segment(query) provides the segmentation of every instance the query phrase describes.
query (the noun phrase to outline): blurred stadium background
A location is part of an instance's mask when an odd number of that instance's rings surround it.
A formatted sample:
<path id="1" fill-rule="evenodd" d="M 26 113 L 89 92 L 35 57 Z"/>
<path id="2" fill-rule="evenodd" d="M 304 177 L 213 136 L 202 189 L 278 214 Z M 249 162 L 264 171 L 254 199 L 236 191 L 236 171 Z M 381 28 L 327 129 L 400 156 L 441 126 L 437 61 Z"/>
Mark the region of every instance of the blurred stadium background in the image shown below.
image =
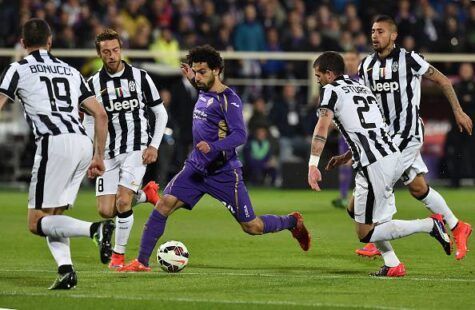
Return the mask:
<path id="1" fill-rule="evenodd" d="M 399 27 L 399 43 L 408 50 L 416 50 L 453 81 L 462 107 L 473 119 L 475 115 L 475 83 L 473 71 L 475 62 L 475 2 L 468 0 L 453 1 L 439 0 L 398 1 L 364 0 L 307 1 L 303 0 L 259 0 L 249 1 L 227 0 L 101 0 L 97 1 L 77 0 L 0 0 L 0 67 L 2 71 L 10 62 L 23 56 L 23 51 L 19 43 L 21 25 L 32 16 L 46 19 L 54 31 L 53 54 L 75 66 L 87 78 L 102 66 L 94 48 L 94 37 L 106 27 L 111 27 L 121 34 L 127 61 L 147 70 L 153 77 L 169 112 L 168 130 L 160 148 L 160 162 L 150 167 L 145 180 L 155 179 L 163 185 L 181 166 L 191 146 L 191 118 L 196 92 L 181 76 L 178 65 L 188 49 L 196 45 L 208 43 L 221 50 L 226 62 L 224 82 L 237 90 L 245 103 L 245 115 L 249 128 L 249 142 L 241 151 L 250 184 L 287 188 L 306 187 L 307 161 L 311 134 L 316 121 L 315 113 L 318 100 L 318 89 L 310 65 L 321 51 L 334 50 L 342 52 L 357 51 L 361 57 L 371 51 L 370 39 L 371 19 L 377 14 L 387 14 L 395 18 Z M 425 122 L 425 141 L 423 155 L 430 172 L 430 182 L 456 187 L 475 185 L 475 138 L 459 134 L 454 126 L 450 106 L 440 90 L 432 83 L 425 81 L 422 89 L 421 114 Z M 23 118 L 20 104 L 9 104 L 0 114 L 0 185 L 26 188 L 29 180 L 34 153 L 34 140 Z M 333 132 L 325 157 L 337 154 L 337 133 Z M 325 187 L 337 187 L 337 177 L 336 172 L 327 175 Z"/>

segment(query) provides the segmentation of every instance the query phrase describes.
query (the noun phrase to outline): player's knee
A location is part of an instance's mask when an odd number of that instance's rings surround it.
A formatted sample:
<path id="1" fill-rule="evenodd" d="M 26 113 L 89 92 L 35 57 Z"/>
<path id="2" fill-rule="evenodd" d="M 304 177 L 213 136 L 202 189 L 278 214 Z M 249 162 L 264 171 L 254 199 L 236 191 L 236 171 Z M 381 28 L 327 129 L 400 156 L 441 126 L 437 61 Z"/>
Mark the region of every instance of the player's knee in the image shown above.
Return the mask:
<path id="1" fill-rule="evenodd" d="M 155 209 L 165 216 L 169 216 L 173 211 L 173 204 L 169 201 L 166 199 L 160 199 L 157 203 L 155 207 Z"/>
<path id="2" fill-rule="evenodd" d="M 244 232 L 250 235 L 260 235 L 263 233 L 259 231 L 256 227 L 248 226 L 243 226 L 242 228 Z"/>
<path id="3" fill-rule="evenodd" d="M 360 242 L 365 243 L 369 243 L 373 234 L 374 230 L 374 228 L 372 228 L 372 229 L 368 231 L 367 229 L 360 229 L 357 231 L 358 237 L 360 241 Z"/>
<path id="4" fill-rule="evenodd" d="M 115 215 L 115 214 L 114 210 L 103 209 L 99 209 L 98 212 L 101 217 L 105 219 L 109 219 L 114 217 Z"/>
<path id="5" fill-rule="evenodd" d="M 254 221 L 250 221 L 252 222 L 244 223 L 240 223 L 241 225 L 242 230 L 246 233 L 250 235 L 259 235 L 263 234 L 263 229 L 259 223 Z"/>
<path id="6" fill-rule="evenodd" d="M 410 183 L 408 187 L 411 194 L 411 195 L 417 199 L 421 200 L 427 196 L 429 190 L 429 186 L 427 184 L 424 179 L 417 178 L 412 182 Z"/>
<path id="7" fill-rule="evenodd" d="M 107 219 L 113 218 L 116 214 L 116 211 L 113 205 L 99 204 L 97 208 L 99 214 L 102 218 Z"/>
<path id="8" fill-rule="evenodd" d="M 32 234 L 36 234 L 37 229 L 36 224 L 37 223 L 32 223 L 31 220 L 28 224 L 28 228 L 29 230 Z"/>
<path id="9" fill-rule="evenodd" d="M 39 218 L 30 218 L 28 221 L 28 228 L 31 233 L 39 236 L 43 236 L 44 238 L 45 234 L 43 232 L 41 224 L 43 217 Z"/>
<path id="10" fill-rule="evenodd" d="M 131 202 L 127 199 L 121 198 L 123 197 L 118 197 L 116 201 L 116 207 L 118 212 L 122 213 L 130 210 L 131 208 Z"/>

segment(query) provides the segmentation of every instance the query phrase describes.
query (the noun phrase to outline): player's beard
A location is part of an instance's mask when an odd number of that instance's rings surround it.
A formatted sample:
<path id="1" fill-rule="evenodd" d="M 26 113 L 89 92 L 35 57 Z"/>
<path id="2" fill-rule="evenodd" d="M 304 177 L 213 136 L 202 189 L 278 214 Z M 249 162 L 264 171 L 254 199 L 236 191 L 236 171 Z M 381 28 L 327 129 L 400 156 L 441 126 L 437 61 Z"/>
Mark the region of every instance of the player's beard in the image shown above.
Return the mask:
<path id="1" fill-rule="evenodd" d="M 106 63 L 107 70 L 108 72 L 113 74 L 118 72 L 121 62 L 121 60 L 120 60 L 113 63 Z"/>
<path id="2" fill-rule="evenodd" d="M 211 75 L 211 77 L 207 84 L 201 83 L 197 83 L 197 87 L 200 91 L 201 90 L 205 92 L 208 92 L 210 88 L 214 85 L 215 79 L 214 75 Z"/>
<path id="3" fill-rule="evenodd" d="M 390 45 L 391 44 L 389 40 L 387 44 L 383 46 L 383 45 L 380 40 L 378 43 L 378 45 L 376 48 L 373 44 L 373 50 L 378 53 L 380 53 L 387 49 Z"/>

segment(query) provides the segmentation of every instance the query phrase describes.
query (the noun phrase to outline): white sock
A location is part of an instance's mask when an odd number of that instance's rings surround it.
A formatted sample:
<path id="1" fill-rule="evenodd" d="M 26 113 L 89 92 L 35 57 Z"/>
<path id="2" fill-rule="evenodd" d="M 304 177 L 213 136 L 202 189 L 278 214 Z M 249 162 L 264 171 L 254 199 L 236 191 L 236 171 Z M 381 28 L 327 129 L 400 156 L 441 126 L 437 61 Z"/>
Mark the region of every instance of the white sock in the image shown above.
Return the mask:
<path id="1" fill-rule="evenodd" d="M 48 246 L 58 266 L 67 265 L 72 265 L 70 250 L 70 239 L 68 238 L 55 237 L 47 236 L 46 238 Z"/>
<path id="2" fill-rule="evenodd" d="M 399 266 L 400 262 L 393 249 L 392 246 L 389 241 L 378 241 L 374 243 L 376 244 L 375 245 L 381 253 L 383 259 L 386 266 L 390 267 L 394 267 Z"/>
<path id="3" fill-rule="evenodd" d="M 120 215 L 116 216 L 116 222 L 115 241 L 115 245 L 113 251 L 120 254 L 124 254 L 126 249 L 127 244 L 134 221 L 134 216 L 132 212 L 129 216 L 125 217 L 119 217 Z"/>
<path id="4" fill-rule="evenodd" d="M 451 210 L 448 206 L 444 198 L 433 188 L 429 188 L 428 194 L 425 198 L 421 200 L 429 210 L 433 213 L 439 213 L 443 215 L 443 217 L 450 229 L 452 229 L 457 225 L 458 220 Z"/>
<path id="5" fill-rule="evenodd" d="M 143 203 L 147 201 L 147 198 L 145 192 L 139 189 L 135 195 L 135 200 L 136 204 L 141 203 Z"/>
<path id="6" fill-rule="evenodd" d="M 392 220 L 375 226 L 374 231 L 369 242 L 384 241 L 392 240 L 415 234 L 413 233 L 424 232 L 428 233 L 431 232 L 434 224 L 433 218 L 427 218 L 420 220 Z"/>
<path id="7" fill-rule="evenodd" d="M 68 216 L 62 215 L 50 215 L 42 218 L 41 223 L 41 227 L 43 232 L 46 236 L 58 238 L 81 237 L 90 237 L 90 228 L 92 223 L 76 219 Z"/>

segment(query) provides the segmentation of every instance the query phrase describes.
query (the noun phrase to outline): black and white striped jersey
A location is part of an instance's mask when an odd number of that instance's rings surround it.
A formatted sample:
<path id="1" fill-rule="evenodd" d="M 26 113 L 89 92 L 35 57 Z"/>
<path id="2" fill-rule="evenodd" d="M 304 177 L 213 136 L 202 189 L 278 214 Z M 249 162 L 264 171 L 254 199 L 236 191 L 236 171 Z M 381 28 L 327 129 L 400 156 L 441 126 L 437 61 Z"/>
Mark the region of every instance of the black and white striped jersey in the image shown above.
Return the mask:
<path id="1" fill-rule="evenodd" d="M 84 79 L 78 71 L 64 62 L 51 55 L 48 51 L 41 49 L 33 52 L 22 60 L 11 64 L 3 73 L 0 79 L 0 92 L 14 100 L 17 96 L 23 105 L 25 117 L 32 128 L 36 138 L 49 135 L 56 135 L 73 133 L 86 134 L 85 130 L 79 119 L 78 105 L 93 95 Z"/>
<path id="2" fill-rule="evenodd" d="M 376 53 L 370 55 L 363 59 L 359 68 L 359 75 L 365 85 L 369 87 L 377 98 L 386 123 L 389 125 L 390 135 L 402 151 L 413 138 L 423 142 L 423 126 L 422 121 L 419 116 L 419 111 L 421 92 L 421 77 L 428 69 L 430 65 L 418 54 L 414 52 L 409 52 L 402 48 L 395 47 L 389 55 L 384 59 L 380 59 Z"/>
<path id="3" fill-rule="evenodd" d="M 353 167 L 358 168 L 365 167 L 390 154 L 398 152 L 389 135 L 387 125 L 385 124 L 376 99 L 369 88 L 354 81 L 345 76 L 339 76 L 333 83 L 325 85 L 322 89 L 321 98 L 319 109 L 324 108 L 332 110 L 334 114 L 334 121 L 348 144 L 352 153 L 353 159 Z"/>
<path id="4" fill-rule="evenodd" d="M 109 117 L 105 157 L 112 158 L 119 154 L 145 149 L 150 142 L 150 130 L 147 115 L 146 106 L 150 107 L 162 104 L 162 100 L 157 89 L 150 76 L 143 70 L 131 66 L 124 61 L 124 70 L 113 75 L 109 75 L 104 67 L 89 79 L 88 83 L 91 89 L 100 103 L 102 103 Z M 91 116 L 85 115 L 84 124 L 89 135 L 93 135 L 94 129 L 94 122 Z"/>

